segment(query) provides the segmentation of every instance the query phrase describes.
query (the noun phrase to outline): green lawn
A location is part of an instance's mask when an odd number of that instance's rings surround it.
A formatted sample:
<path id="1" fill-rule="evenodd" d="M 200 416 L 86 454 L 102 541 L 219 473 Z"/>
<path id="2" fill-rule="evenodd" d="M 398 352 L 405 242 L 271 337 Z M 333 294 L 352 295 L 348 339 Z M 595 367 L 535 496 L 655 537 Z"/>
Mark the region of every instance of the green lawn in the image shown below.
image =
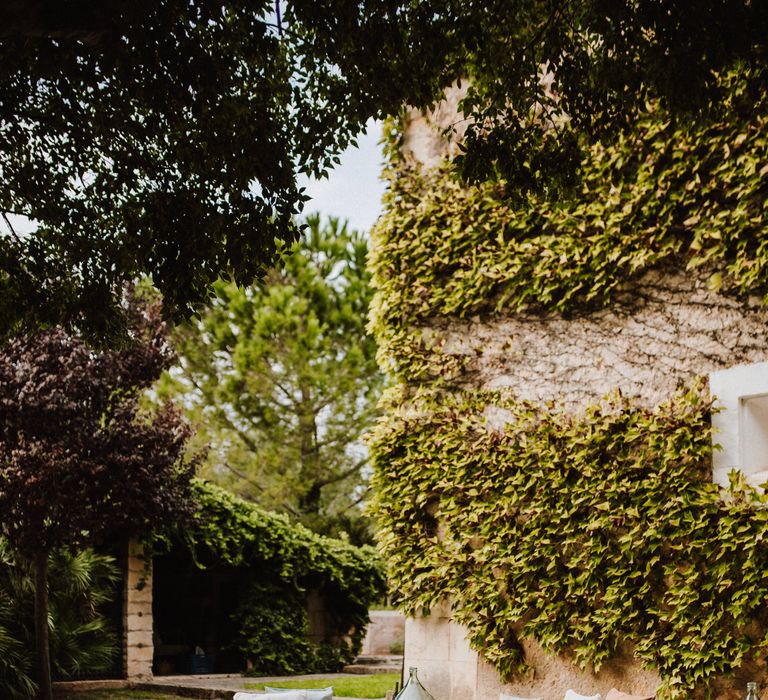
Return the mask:
<path id="1" fill-rule="evenodd" d="M 399 674 L 377 674 L 330 678 L 311 680 L 288 680 L 271 682 L 269 686 L 294 689 L 301 688 L 322 688 L 333 686 L 334 695 L 339 697 L 366 698 L 374 699 L 383 698 L 388 690 L 393 690 L 400 678 Z M 178 696 L 172 694 L 135 690 L 110 690 L 98 690 L 75 693 L 61 693 L 55 694 L 55 700 L 179 700 Z M 247 683 L 245 688 L 262 691 L 263 684 Z"/>
<path id="2" fill-rule="evenodd" d="M 381 698 L 385 697 L 387 690 L 394 690 L 395 685 L 400 679 L 400 675 L 396 673 L 390 674 L 375 674 L 344 677 L 336 677 L 329 679 L 281 681 L 268 684 L 272 687 L 299 689 L 323 688 L 333 685 L 333 695 L 340 697 L 365 698 Z M 263 690 L 263 684 L 245 684 L 248 689 Z"/>

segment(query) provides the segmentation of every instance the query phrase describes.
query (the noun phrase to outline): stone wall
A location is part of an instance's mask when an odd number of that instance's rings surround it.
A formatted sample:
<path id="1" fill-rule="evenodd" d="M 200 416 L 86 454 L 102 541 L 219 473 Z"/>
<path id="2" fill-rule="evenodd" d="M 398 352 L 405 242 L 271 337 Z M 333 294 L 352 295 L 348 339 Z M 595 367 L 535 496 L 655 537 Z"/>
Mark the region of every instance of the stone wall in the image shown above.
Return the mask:
<path id="1" fill-rule="evenodd" d="M 438 700 L 472 700 L 477 697 L 479 658 L 477 653 L 471 650 L 466 639 L 466 629 L 451 620 L 449 607 L 446 603 L 434 607 L 428 617 L 407 618 L 405 626 L 405 642 L 404 667 L 407 680 L 407 672 L 410 667 L 417 667 L 419 679 L 428 691 Z"/>
<path id="2" fill-rule="evenodd" d="M 389 655 L 395 653 L 392 649 L 403 645 L 405 633 L 405 617 L 401 612 L 394 610 L 375 610 L 370 612 L 370 621 L 366 629 L 366 634 L 362 644 L 361 655 Z"/>
<path id="3" fill-rule="evenodd" d="M 468 87 L 466 82 L 460 87 L 455 85 L 445 90 L 445 99 L 431 111 L 426 113 L 413 108 L 407 109 L 406 122 L 402 150 L 406 156 L 414 159 L 424 167 L 435 167 L 447 156 L 456 155 L 458 143 L 466 130 L 467 121 L 459 117 L 458 104 L 465 95 Z"/>
<path id="4" fill-rule="evenodd" d="M 404 668 L 417 667 L 420 681 L 437 700 L 499 700 L 500 693 L 527 698 L 542 698 L 546 700 L 561 700 L 569 688 L 583 695 L 601 694 L 603 698 L 612 687 L 631 694 L 643 696 L 652 695 L 660 682 L 659 676 L 654 672 L 642 668 L 632 656 L 630 648 L 625 650 L 603 666 L 599 673 L 582 671 L 567 659 L 546 653 L 540 646 L 530 640 L 522 641 L 530 671 L 508 683 L 502 683 L 496 670 L 471 649 L 466 639 L 466 629 L 452 621 L 447 607 L 444 603 L 425 618 L 408 618 L 406 622 L 406 645 Z M 766 676 L 766 662 L 741 668 L 735 675 L 715 682 L 710 697 L 719 700 L 742 700 L 747 682 Z M 697 696 L 696 700 L 703 700 L 703 696 Z"/>
<path id="5" fill-rule="evenodd" d="M 421 330 L 431 347 L 440 347 L 443 354 L 465 355 L 468 364 L 458 382 L 468 388 L 507 389 L 517 398 L 543 402 L 552 401 L 576 409 L 617 389 L 651 407 L 667 399 L 679 383 L 734 365 L 760 361 L 768 357 L 768 310 L 757 303 L 744 303 L 708 290 L 706 282 L 688 271 L 667 269 L 649 272 L 619 294 L 609 307 L 578 316 L 520 314 L 513 316 L 437 322 Z"/>
<path id="6" fill-rule="evenodd" d="M 739 300 L 710 291 L 705 280 L 709 275 L 680 268 L 655 269 L 625 287 L 608 307 L 567 316 L 560 314 L 476 317 L 469 319 L 436 319 L 420 328 L 429 347 L 440 348 L 440 353 L 463 356 L 465 369 L 455 380 L 458 389 L 503 389 L 518 398 L 539 402 L 554 402 L 575 411 L 617 389 L 650 408 L 667 399 L 680 382 L 738 365 L 768 360 L 768 312 L 757 299 Z M 406 620 L 405 667 L 416 666 L 426 688 L 439 700 L 497 700 L 500 691 L 522 696 L 559 700 L 569 687 L 583 694 L 604 693 L 613 687 L 636 694 L 652 693 L 659 683 L 659 676 L 641 668 L 628 649 L 596 674 L 581 671 L 566 659 L 549 655 L 533 642 L 523 642 L 531 673 L 504 685 L 495 670 L 468 647 L 465 629 L 451 621 L 449 606 L 443 604 L 428 617 Z M 456 146 L 440 136 L 441 128 L 457 120 L 454 110 L 461 93 L 449 90 L 446 103 L 430 115 L 409 112 L 403 144 L 404 155 L 430 168 Z M 753 671 L 765 674 L 765 669 L 744 669 L 734 678 L 724 680 L 714 691 L 719 699 L 743 697 L 743 687 Z M 498 427 L 503 427 L 504 415 L 498 415 Z"/>
<path id="7" fill-rule="evenodd" d="M 513 316 L 466 319 L 437 319 L 420 329 L 429 347 L 440 347 L 442 353 L 468 357 L 465 374 L 458 381 L 465 388 L 508 389 L 515 397 L 543 402 L 553 400 L 575 409 L 616 389 L 650 407 L 666 399 L 679 383 L 721 369 L 768 359 L 768 310 L 757 297 L 745 301 L 718 294 L 708 289 L 709 272 L 669 268 L 649 271 L 642 278 L 626 285 L 607 308 L 576 314 L 517 314 Z M 455 86 L 447 90 L 445 100 L 428 114 L 412 109 L 407 112 L 402 149 L 404 156 L 424 168 L 431 168 L 456 151 L 456 144 L 463 131 L 457 105 L 466 92 L 466 82 L 462 89 Z M 456 133 L 449 137 L 444 130 L 453 123 L 459 125 Z"/>
<path id="8" fill-rule="evenodd" d="M 768 311 L 755 300 L 743 302 L 710 291 L 698 277 L 682 270 L 654 270 L 623 291 L 612 306 L 578 316 L 518 314 L 514 316 L 445 321 L 441 319 L 421 329 L 431 345 L 446 354 L 462 355 L 468 360 L 457 382 L 460 388 L 504 389 L 517 397 L 537 402 L 554 402 L 575 411 L 617 389 L 651 408 L 666 399 L 679 384 L 724 368 L 768 360 Z M 416 666 L 426 688 L 439 700 L 497 700 L 500 692 L 549 700 L 560 700 L 569 687 L 583 694 L 605 693 L 613 687 L 635 694 L 653 693 L 660 681 L 658 675 L 642 668 L 628 650 L 595 674 L 583 672 L 565 658 L 549 655 L 531 640 L 523 641 L 530 673 L 504 685 L 495 669 L 469 648 L 465 629 L 452 622 L 446 605 L 426 617 L 406 621 L 405 667 Z M 742 697 L 746 681 L 764 675 L 765 669 L 745 669 L 717 684 L 714 698 L 733 700 Z M 506 419 L 502 412 L 487 417 L 501 430 Z"/>
<path id="9" fill-rule="evenodd" d="M 427 690 L 438 700 L 472 700 L 477 699 L 498 700 L 500 692 L 523 697 L 541 697 L 547 700 L 560 700 L 569 688 L 586 695 L 597 693 L 604 695 L 613 687 L 638 695 L 652 694 L 660 681 L 656 674 L 640 668 L 632 659 L 630 654 L 624 654 L 603 667 L 598 675 L 584 672 L 563 658 L 547 654 L 535 642 L 523 641 L 526 657 L 530 669 L 528 673 L 507 684 L 502 683 L 496 670 L 471 649 L 466 639 L 466 628 L 451 621 L 448 607 L 443 605 L 433 611 L 428 618 L 409 618 L 406 625 L 406 644 L 405 667 L 417 666 L 420 680 Z"/>

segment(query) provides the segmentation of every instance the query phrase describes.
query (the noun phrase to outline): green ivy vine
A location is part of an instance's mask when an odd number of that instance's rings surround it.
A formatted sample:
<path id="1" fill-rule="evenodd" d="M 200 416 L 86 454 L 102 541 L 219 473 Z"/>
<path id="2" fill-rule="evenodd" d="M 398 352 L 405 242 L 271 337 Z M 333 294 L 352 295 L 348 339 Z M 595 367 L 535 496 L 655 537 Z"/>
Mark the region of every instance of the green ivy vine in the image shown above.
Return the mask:
<path id="1" fill-rule="evenodd" d="M 372 601 L 380 598 L 384 590 L 383 565 L 374 548 L 369 546 L 357 547 L 342 540 L 318 535 L 300 524 L 291 522 L 287 516 L 266 510 L 208 482 L 195 480 L 193 487 L 198 509 L 191 524 L 184 529 L 183 536 L 190 550 L 202 564 L 213 560 L 237 566 L 257 562 L 268 565 L 284 581 L 293 581 L 312 576 L 322 576 L 329 582 L 346 591 L 352 601 L 366 608 Z"/>
<path id="2" fill-rule="evenodd" d="M 653 102 L 638 116 L 634 129 L 619 136 L 609 147 L 598 144 L 588 150 L 581 166 L 582 188 L 569 200 L 554 203 L 538 196 L 514 197 L 503 181 L 468 186 L 452 177 L 447 167 L 422 172 L 398 154 L 403 130 L 396 120 L 389 122 L 385 135 L 389 184 L 384 213 L 372 232 L 371 264 L 377 293 L 372 310 L 372 327 L 380 344 L 382 361 L 408 379 L 417 379 L 426 372 L 425 347 L 417 325 L 427 319 L 461 317 L 478 313 L 509 313 L 540 310 L 572 313 L 607 304 L 620 286 L 649 269 L 666 264 L 705 269 L 711 289 L 765 295 L 768 288 L 768 99 L 741 100 L 753 88 L 749 74 L 722 76 L 725 98 L 715 121 L 692 124 L 676 123 Z M 438 375 L 451 374 L 453 368 L 440 365 L 431 371 Z"/>
<path id="3" fill-rule="evenodd" d="M 664 681 L 658 697 L 683 698 L 761 654 L 768 646 L 768 496 L 759 495 L 736 476 L 724 496 L 711 480 L 710 401 L 701 381 L 651 411 L 614 395 L 574 416 L 553 405 L 538 405 L 514 400 L 495 392 L 444 393 L 420 390 L 406 403 L 393 391 L 389 416 L 382 419 L 370 440 L 376 468 L 374 505 L 393 588 L 407 614 L 426 613 L 437 600 L 450 600 L 455 619 L 468 627 L 470 643 L 506 678 L 525 667 L 520 638 L 535 638 L 547 651 L 568 656 L 578 665 L 597 669 L 627 641 L 645 666 L 656 669 Z M 504 416 L 503 431 L 487 419 L 493 410 Z"/>
<path id="4" fill-rule="evenodd" d="M 570 199 L 558 202 L 512 192 L 503 180 L 472 185 L 459 182 L 445 166 L 423 172 L 402 155 L 404 115 L 386 124 L 387 190 L 384 213 L 373 230 L 370 259 L 376 291 L 370 325 L 379 342 L 381 362 L 401 380 L 385 397 L 387 411 L 369 440 L 375 467 L 375 511 L 394 589 L 407 613 L 427 612 L 437 601 L 450 600 L 455 620 L 468 626 L 471 644 L 506 678 L 525 667 L 522 638 L 534 638 L 547 650 L 596 670 L 627 641 L 644 665 L 657 670 L 663 682 L 659 697 L 681 698 L 708 691 L 714 680 L 750 662 L 763 663 L 768 643 L 768 500 L 735 476 L 725 493 L 711 482 L 710 398 L 699 382 L 651 411 L 615 395 L 573 416 L 554 404 L 528 404 L 503 393 L 458 390 L 464 359 L 442 352 L 440 327 L 462 317 L 538 313 L 580 314 L 609 304 L 623 285 L 652 269 L 689 269 L 707 278 L 712 291 L 768 298 L 768 98 L 755 96 L 752 76 L 745 72 L 721 76 L 724 99 L 710 122 L 676 123 L 656 104 L 648 103 L 633 127 L 609 146 L 593 145 L 581 164 L 581 189 Z M 502 431 L 487 416 L 504 415 Z"/>

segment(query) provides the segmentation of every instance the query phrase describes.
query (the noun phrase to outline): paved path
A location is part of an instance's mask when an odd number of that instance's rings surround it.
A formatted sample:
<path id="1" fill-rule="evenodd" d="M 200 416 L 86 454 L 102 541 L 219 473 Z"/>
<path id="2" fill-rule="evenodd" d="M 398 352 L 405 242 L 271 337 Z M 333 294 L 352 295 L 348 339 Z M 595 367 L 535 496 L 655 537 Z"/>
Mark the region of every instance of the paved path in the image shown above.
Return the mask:
<path id="1" fill-rule="evenodd" d="M 275 684 L 288 680 L 294 681 L 309 680 L 327 680 L 329 686 L 333 686 L 334 678 L 360 678 L 357 674 L 316 674 L 282 677 L 271 676 L 263 677 L 244 676 L 239 674 L 214 674 L 206 675 L 157 676 L 149 683 L 132 684 L 134 688 L 144 690 L 167 691 L 183 696 L 197 698 L 208 698 L 212 700 L 230 700 L 235 692 L 242 690 L 258 693 L 260 689 L 252 687 L 266 684 Z M 346 698 L 343 700 L 360 700 Z"/>

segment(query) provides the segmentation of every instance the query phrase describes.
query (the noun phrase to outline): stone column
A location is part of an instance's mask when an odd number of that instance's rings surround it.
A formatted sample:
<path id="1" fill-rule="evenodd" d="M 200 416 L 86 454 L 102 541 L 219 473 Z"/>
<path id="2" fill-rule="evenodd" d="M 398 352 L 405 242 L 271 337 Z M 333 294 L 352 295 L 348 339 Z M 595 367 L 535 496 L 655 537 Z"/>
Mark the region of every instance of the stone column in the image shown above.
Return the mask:
<path id="1" fill-rule="evenodd" d="M 429 617 L 407 617 L 405 623 L 404 682 L 408 677 L 408 669 L 413 666 L 417 667 L 419 679 L 428 691 L 436 698 L 443 700 L 476 700 L 478 662 L 478 654 L 471 649 L 467 640 L 467 629 L 451 620 L 450 606 L 445 602 L 434 606 Z"/>
<path id="2" fill-rule="evenodd" d="M 152 678 L 153 648 L 152 585 L 152 558 L 145 555 L 143 546 L 135 538 L 128 541 L 127 550 L 123 613 L 123 631 L 124 673 L 127 680 L 147 680 Z"/>

